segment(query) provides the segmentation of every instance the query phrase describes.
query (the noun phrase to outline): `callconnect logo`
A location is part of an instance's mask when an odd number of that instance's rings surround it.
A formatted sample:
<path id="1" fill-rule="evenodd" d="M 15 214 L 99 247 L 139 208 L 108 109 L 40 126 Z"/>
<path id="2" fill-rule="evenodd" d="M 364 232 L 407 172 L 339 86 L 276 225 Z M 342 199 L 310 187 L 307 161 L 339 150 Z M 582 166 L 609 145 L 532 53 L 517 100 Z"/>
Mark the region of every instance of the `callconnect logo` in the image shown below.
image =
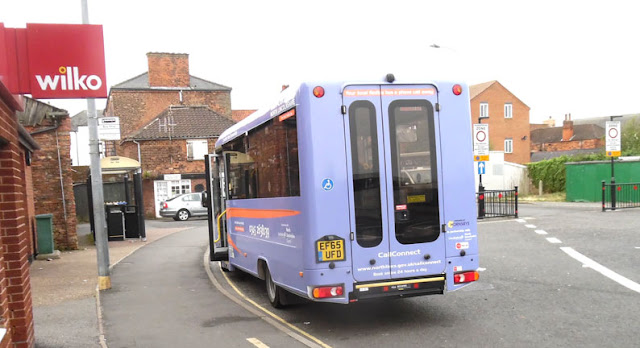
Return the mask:
<path id="1" fill-rule="evenodd" d="M 101 78 L 96 75 L 81 75 L 77 66 L 70 67 L 60 66 L 58 70 L 59 74 L 57 75 L 34 75 L 42 91 L 49 90 L 55 91 L 59 89 L 64 91 L 89 90 L 97 90 L 101 88 L 103 83 Z"/>

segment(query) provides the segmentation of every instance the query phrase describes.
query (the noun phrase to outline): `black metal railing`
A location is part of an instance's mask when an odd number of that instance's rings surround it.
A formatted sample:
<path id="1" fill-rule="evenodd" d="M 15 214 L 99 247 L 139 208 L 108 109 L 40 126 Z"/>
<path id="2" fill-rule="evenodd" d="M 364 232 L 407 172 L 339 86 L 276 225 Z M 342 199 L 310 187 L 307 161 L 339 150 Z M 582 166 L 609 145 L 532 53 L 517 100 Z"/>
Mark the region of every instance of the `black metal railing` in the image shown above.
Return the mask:
<path id="1" fill-rule="evenodd" d="M 640 183 L 618 183 L 608 184 L 602 181 L 602 211 L 611 210 L 640 207 Z"/>
<path id="2" fill-rule="evenodd" d="M 518 185 L 512 190 L 485 190 L 481 187 L 479 191 L 476 195 L 478 207 L 478 218 L 481 219 L 495 217 L 507 217 L 509 216 L 518 217 Z"/>

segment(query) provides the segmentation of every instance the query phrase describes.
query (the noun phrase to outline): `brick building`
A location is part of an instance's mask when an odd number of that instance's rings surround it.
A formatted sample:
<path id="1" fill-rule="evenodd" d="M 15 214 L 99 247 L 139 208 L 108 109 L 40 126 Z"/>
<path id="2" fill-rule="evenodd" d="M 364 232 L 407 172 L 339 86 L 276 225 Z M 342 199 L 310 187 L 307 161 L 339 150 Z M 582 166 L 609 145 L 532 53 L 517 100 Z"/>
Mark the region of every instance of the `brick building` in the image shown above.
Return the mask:
<path id="1" fill-rule="evenodd" d="M 11 94 L 1 79 L 0 82 L 0 348 L 11 347 L 33 347 L 35 343 L 29 265 L 31 259 L 34 254 L 33 226 L 34 210 L 30 163 L 33 151 L 37 149 L 38 145 L 24 128 L 18 123 L 16 112 L 23 109 L 24 100 Z"/>
<path id="2" fill-rule="evenodd" d="M 107 155 L 115 154 L 135 159 L 141 163 L 144 178 L 143 189 L 146 216 L 157 215 L 159 205 L 162 200 L 176 194 L 204 189 L 204 162 L 201 155 L 212 150 L 218 135 L 233 123 L 230 96 L 231 88 L 190 75 L 188 54 L 160 53 L 148 53 L 148 72 L 111 87 L 105 110 L 105 116 L 120 116 L 121 134 L 122 140 L 114 146 L 112 152 L 107 151 Z M 242 114 L 235 114 L 239 119 Z"/>
<path id="3" fill-rule="evenodd" d="M 470 103 L 472 119 L 472 124 L 481 119 L 481 123 L 489 124 L 489 143 L 491 151 L 505 151 L 504 161 L 522 164 L 530 163 L 530 142 L 529 107 L 496 80 L 470 86 Z"/>
<path id="4" fill-rule="evenodd" d="M 564 116 L 563 127 L 548 127 L 535 129 L 531 131 L 531 158 L 532 162 L 558 157 L 564 155 L 568 155 L 596 153 L 602 150 L 605 145 L 605 129 L 595 124 L 588 124 L 574 125 L 570 114 Z"/>
<path id="5" fill-rule="evenodd" d="M 145 215 L 152 215 L 159 216 L 159 206 L 161 202 L 177 194 L 188 192 L 196 192 L 203 191 L 206 185 L 204 174 L 204 155 L 213 152 L 216 140 L 224 130 L 235 123 L 231 120 L 217 113 L 207 106 L 195 106 L 179 105 L 168 107 L 138 131 L 131 134 L 120 143 L 120 150 L 124 157 L 139 159 L 144 178 L 143 187 L 143 194 L 145 206 Z"/>
<path id="6" fill-rule="evenodd" d="M 70 133 L 72 126 L 68 112 L 31 98 L 26 98 L 24 111 L 17 113 L 18 121 L 30 134 L 40 146 L 40 150 L 35 153 L 32 160 L 33 188 L 38 194 L 35 200 L 35 214 L 53 214 L 53 229 L 54 245 L 56 249 L 65 250 L 78 250 L 78 240 L 76 230 L 76 213 L 70 153 L 71 145 Z"/>

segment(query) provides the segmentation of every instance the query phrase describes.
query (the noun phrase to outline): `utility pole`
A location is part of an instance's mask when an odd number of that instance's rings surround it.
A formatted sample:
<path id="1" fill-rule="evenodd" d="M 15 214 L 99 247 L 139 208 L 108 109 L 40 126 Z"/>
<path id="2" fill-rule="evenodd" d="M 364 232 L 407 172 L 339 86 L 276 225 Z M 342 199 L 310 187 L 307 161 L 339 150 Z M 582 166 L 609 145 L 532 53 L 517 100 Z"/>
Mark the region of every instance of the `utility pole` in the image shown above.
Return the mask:
<path id="1" fill-rule="evenodd" d="M 89 145 L 91 182 L 92 188 L 95 237 L 95 241 L 97 253 L 98 277 L 98 289 L 103 290 L 110 289 L 111 285 L 109 267 L 109 257 L 108 242 L 105 227 L 105 215 L 103 185 L 100 161 L 99 143 L 97 126 L 98 126 L 97 114 L 95 104 L 95 99 L 89 98 L 87 101 L 87 122 L 89 130 Z M 82 8 L 82 24 L 89 24 L 87 0 L 81 0 Z"/>
<path id="2" fill-rule="evenodd" d="M 611 156 L 611 183 L 610 181 L 611 187 L 610 191 L 611 199 L 611 206 L 612 210 L 616 210 L 616 187 L 615 183 L 614 166 L 614 156 Z M 612 121 L 616 118 L 620 118 L 623 116 L 610 116 L 610 121 Z M 620 133 L 616 136 L 621 137 Z M 608 128 L 606 132 L 609 132 Z"/>

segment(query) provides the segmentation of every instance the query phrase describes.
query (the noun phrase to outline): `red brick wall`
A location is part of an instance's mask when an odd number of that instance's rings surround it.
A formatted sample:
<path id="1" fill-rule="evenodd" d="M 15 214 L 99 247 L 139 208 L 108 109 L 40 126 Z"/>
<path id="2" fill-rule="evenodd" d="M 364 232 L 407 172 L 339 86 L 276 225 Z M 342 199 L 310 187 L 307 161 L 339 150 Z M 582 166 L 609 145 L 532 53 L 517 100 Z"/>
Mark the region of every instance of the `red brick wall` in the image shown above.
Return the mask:
<path id="1" fill-rule="evenodd" d="M 53 214 L 54 238 L 55 249 L 66 250 L 78 250 L 78 241 L 76 227 L 77 222 L 76 215 L 75 200 L 73 190 L 73 174 L 71 170 L 70 141 L 71 119 L 66 117 L 60 121 L 60 126 L 55 130 L 51 130 L 32 135 L 42 149 L 35 152 L 32 160 L 33 184 L 34 191 L 38 193 L 35 214 Z M 46 118 L 37 128 L 29 127 L 27 131 L 32 132 L 51 127 L 55 125 L 55 121 Z M 61 187 L 60 172 L 62 172 L 66 210 L 66 216 L 62 201 L 63 191 Z M 60 153 L 60 166 L 58 159 L 58 149 Z"/>
<path id="2" fill-rule="evenodd" d="M 523 164 L 530 163 L 530 137 L 529 108 L 509 91 L 498 83 L 495 83 L 470 101 L 471 106 L 472 124 L 477 123 L 480 112 L 480 103 L 487 102 L 489 105 L 489 118 L 482 120 L 482 123 L 489 124 L 489 133 L 490 149 L 494 151 L 504 151 L 504 142 L 506 138 L 513 138 L 513 153 L 505 153 L 504 157 L 505 161 Z M 512 112 L 513 118 L 504 118 L 504 103 L 512 103 Z"/>
<path id="3" fill-rule="evenodd" d="M 166 53 L 147 53 L 149 72 L 149 85 L 152 87 L 188 87 L 190 83 L 189 67 L 188 54 Z"/>
<path id="4" fill-rule="evenodd" d="M 603 148 L 605 145 L 605 141 L 602 139 L 587 139 L 589 140 L 575 141 L 569 141 L 552 143 L 536 144 L 531 144 L 531 150 L 535 152 L 544 151 L 552 152 L 553 151 L 565 151 L 579 149 L 592 149 Z"/>
<path id="5" fill-rule="evenodd" d="M 180 100 L 179 91 L 156 91 L 152 90 L 142 91 L 118 90 L 112 90 L 105 114 L 107 116 L 116 116 L 120 117 L 121 132 L 122 139 L 126 137 L 143 126 L 148 123 L 171 105 L 181 105 Z M 232 119 L 230 95 L 230 91 L 183 91 L 183 105 L 206 105 L 216 112 L 225 117 Z M 119 151 L 118 155 L 122 155 Z"/>
<path id="6" fill-rule="evenodd" d="M 0 137 L 8 140 L 8 144 L 0 147 L 0 321 L 0 326 L 7 328 L 7 334 L 0 343 L 0 347 L 34 347 L 34 332 L 32 307 L 29 268 L 30 240 L 28 225 L 29 220 L 27 202 L 25 160 L 24 150 L 19 144 L 17 126 L 17 122 L 14 111 L 7 107 L 4 101 L 0 99 Z"/>

